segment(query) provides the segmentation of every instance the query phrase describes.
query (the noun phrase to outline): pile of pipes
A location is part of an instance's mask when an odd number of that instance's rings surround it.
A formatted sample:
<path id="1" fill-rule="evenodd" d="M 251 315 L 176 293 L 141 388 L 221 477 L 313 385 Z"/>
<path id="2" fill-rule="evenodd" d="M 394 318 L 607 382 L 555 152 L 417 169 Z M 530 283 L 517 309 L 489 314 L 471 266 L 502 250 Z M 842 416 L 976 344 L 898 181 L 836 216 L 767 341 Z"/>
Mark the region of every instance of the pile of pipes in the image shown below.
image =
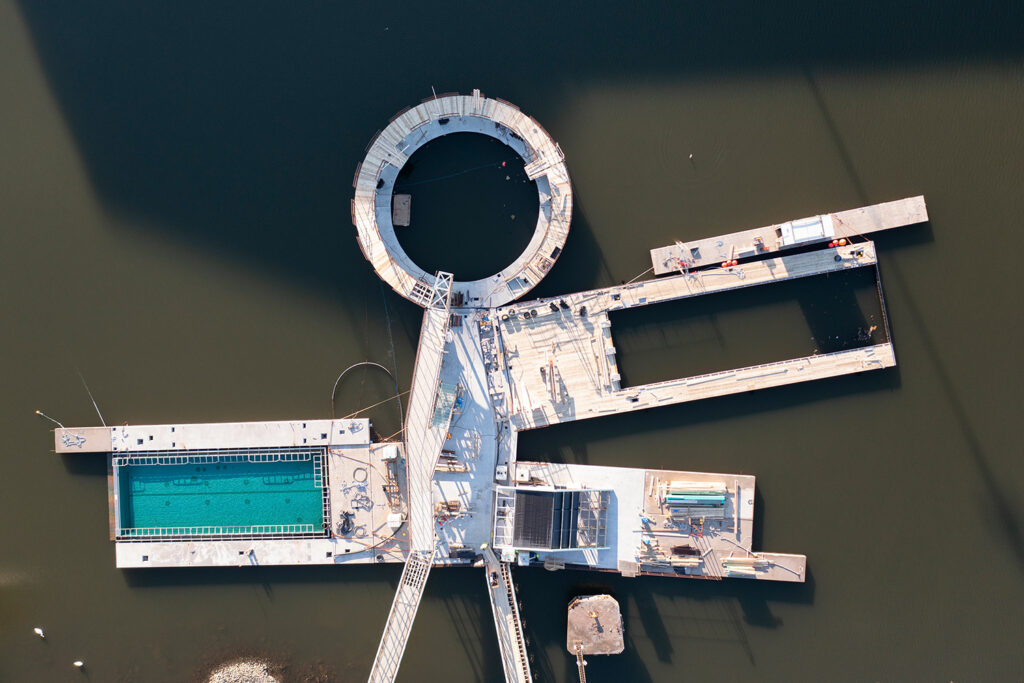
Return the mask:
<path id="1" fill-rule="evenodd" d="M 673 517 L 692 517 L 696 515 L 703 517 L 723 517 L 727 491 L 726 486 L 723 482 L 702 482 L 672 481 L 662 487 L 662 505 L 668 508 L 669 515 Z"/>
<path id="2" fill-rule="evenodd" d="M 769 570 L 772 564 L 769 560 L 760 557 L 755 554 L 748 557 L 730 557 L 722 559 L 722 565 L 728 575 L 733 576 L 747 576 L 751 577 L 756 575 L 758 570 Z"/>

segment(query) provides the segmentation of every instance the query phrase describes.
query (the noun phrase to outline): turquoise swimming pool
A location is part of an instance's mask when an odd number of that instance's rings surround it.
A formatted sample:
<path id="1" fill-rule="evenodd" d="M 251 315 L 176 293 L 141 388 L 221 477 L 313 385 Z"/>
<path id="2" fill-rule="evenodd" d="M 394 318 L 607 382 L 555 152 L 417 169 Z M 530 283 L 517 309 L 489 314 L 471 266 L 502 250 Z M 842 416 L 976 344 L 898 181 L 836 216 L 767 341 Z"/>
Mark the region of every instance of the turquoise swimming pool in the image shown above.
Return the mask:
<path id="1" fill-rule="evenodd" d="M 324 514 L 323 449 L 294 448 L 290 449 L 262 449 L 248 452 L 222 451 L 169 452 L 114 458 L 118 515 L 117 534 L 119 538 L 175 537 L 323 533 Z"/>

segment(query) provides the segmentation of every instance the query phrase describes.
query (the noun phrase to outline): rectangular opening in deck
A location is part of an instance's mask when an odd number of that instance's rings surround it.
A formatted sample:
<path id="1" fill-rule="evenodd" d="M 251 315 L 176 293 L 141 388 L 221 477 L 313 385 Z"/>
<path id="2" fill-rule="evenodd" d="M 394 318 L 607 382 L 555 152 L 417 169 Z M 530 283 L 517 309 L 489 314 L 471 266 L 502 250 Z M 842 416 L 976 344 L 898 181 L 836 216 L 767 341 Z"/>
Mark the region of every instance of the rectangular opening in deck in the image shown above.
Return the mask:
<path id="1" fill-rule="evenodd" d="M 323 447 L 272 448 L 145 452 L 128 455 L 115 455 L 112 460 L 117 540 L 188 539 L 203 538 L 325 536 L 326 497 Z"/>
<path id="2" fill-rule="evenodd" d="M 865 267 L 761 286 L 751 287 L 610 312 L 617 362 L 623 388 L 766 363 L 875 345 L 890 341 L 875 267 Z"/>

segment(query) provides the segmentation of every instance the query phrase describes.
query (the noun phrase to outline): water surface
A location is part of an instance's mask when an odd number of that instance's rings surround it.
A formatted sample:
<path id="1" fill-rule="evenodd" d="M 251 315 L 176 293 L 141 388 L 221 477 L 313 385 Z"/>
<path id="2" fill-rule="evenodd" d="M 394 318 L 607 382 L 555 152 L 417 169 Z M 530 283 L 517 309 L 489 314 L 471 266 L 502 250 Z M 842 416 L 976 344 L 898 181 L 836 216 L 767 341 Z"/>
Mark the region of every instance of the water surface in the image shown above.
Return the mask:
<path id="1" fill-rule="evenodd" d="M 211 6 L 206 4 L 0 2 L 0 234 L 4 463 L 0 568 L 0 680 L 66 680 L 76 657 L 86 660 L 92 680 L 187 680 L 202 664 L 232 651 L 266 650 L 289 661 L 293 673 L 323 667 L 338 680 L 366 680 L 400 569 L 379 567 L 118 571 L 108 539 L 105 465 L 93 456 L 53 456 L 50 426 L 32 413 L 41 408 L 70 426 L 98 421 L 77 373 L 84 376 L 109 424 L 308 418 L 343 415 L 387 397 L 395 384 L 379 370 L 346 374 L 332 407 L 330 390 L 342 368 L 365 359 L 383 363 L 408 387 L 421 312 L 382 288 L 358 250 L 348 216 L 352 176 L 368 141 L 399 109 L 437 92 L 479 89 L 521 105 L 561 143 L 573 178 L 576 208 L 564 255 L 534 293 L 553 294 L 626 281 L 648 269 L 653 246 L 924 193 L 932 221 L 921 228 L 879 237 L 880 267 L 899 368 L 587 422 L 524 435 L 522 458 L 756 474 L 758 485 L 756 544 L 768 550 L 807 553 L 811 575 L 805 585 L 643 579 L 538 570 L 515 571 L 539 680 L 575 681 L 575 668 L 564 648 L 565 609 L 571 596 L 593 590 L 611 591 L 623 604 L 627 652 L 591 663 L 591 680 L 1016 680 L 1024 677 L 1024 478 L 1018 426 L 1024 391 L 1016 361 L 1024 338 L 1014 250 L 1024 209 L 1024 50 L 1020 4 L 984 3 L 662 5 L 486 5 L 458 12 L 421 3 Z M 481 573 L 452 569 L 433 573 L 403 664 L 401 680 L 500 680 L 500 665 Z M 807 324 L 793 298 L 761 309 L 701 310 L 692 329 L 713 329 L 715 317 L 738 321 L 699 347 L 725 366 Z M 485 177 L 468 173 L 458 199 L 469 214 L 495 206 Z M 381 435 L 397 432 L 401 414 L 393 402 L 370 412 Z M 414 207 L 445 201 L 440 183 L 420 187 Z M 469 263 L 482 247 L 468 240 L 452 247 Z M 505 210 L 522 216 L 536 210 L 534 195 Z M 47 627 L 47 642 L 31 635 L 35 624 Z"/>

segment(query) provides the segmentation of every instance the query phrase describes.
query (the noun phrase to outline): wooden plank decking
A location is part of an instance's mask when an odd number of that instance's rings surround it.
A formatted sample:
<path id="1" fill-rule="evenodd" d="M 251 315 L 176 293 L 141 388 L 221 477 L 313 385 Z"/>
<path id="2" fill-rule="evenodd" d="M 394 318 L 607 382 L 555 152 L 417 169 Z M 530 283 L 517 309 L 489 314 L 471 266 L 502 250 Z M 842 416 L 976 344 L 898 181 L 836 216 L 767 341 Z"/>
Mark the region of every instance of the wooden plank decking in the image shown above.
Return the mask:
<path id="1" fill-rule="evenodd" d="M 723 395 L 893 366 L 896 360 L 890 343 L 808 357 L 622 389 L 616 361 L 610 311 L 873 265 L 876 261 L 873 242 L 866 243 L 752 262 L 734 268 L 705 271 L 525 303 L 499 310 L 500 332 L 505 353 L 513 425 L 517 430 Z"/>
<path id="2" fill-rule="evenodd" d="M 701 268 L 735 258 L 777 252 L 790 247 L 780 244 L 776 230 L 781 224 L 766 226 L 719 236 L 681 242 L 650 250 L 655 275 L 663 275 L 680 271 L 681 259 L 690 268 Z M 814 217 L 831 219 L 835 238 L 855 238 L 890 229 L 922 223 L 929 219 L 923 195 Z M 827 242 L 831 240 L 830 236 L 814 240 L 806 241 L 794 246 Z M 793 223 L 812 219 L 797 219 Z"/>

